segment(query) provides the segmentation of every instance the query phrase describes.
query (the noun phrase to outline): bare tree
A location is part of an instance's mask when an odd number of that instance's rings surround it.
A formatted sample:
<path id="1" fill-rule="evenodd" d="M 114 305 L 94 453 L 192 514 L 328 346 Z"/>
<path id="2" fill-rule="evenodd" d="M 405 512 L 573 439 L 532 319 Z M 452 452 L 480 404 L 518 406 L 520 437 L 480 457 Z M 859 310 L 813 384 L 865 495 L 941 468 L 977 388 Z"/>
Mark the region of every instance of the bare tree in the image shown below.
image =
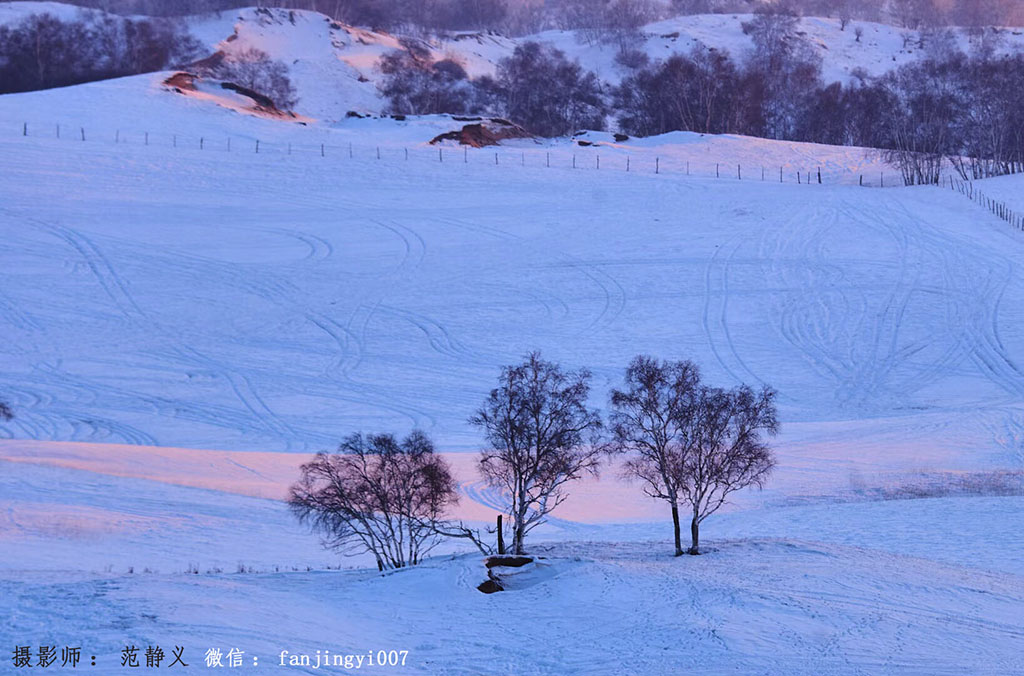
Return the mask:
<path id="1" fill-rule="evenodd" d="M 613 436 L 612 450 L 630 455 L 623 466 L 626 474 L 641 480 L 646 495 L 669 503 L 672 515 L 676 556 L 683 555 L 679 507 L 687 486 L 685 471 L 696 440 L 692 435 L 693 427 L 687 423 L 699 392 L 700 377 L 698 369 L 691 361 L 661 362 L 646 356 L 638 356 L 630 363 L 625 374 L 625 389 L 611 391 L 612 413 L 610 423 Z"/>
<path id="2" fill-rule="evenodd" d="M 6 421 L 10 421 L 14 418 L 13 411 L 6 402 L 0 400 L 0 420 Z"/>
<path id="3" fill-rule="evenodd" d="M 243 51 L 227 55 L 211 70 L 210 75 L 232 82 L 269 98 L 278 110 L 289 110 L 297 104 L 296 92 L 290 79 L 288 66 L 283 62 L 271 59 L 267 53 L 255 48 L 250 48 Z"/>
<path id="4" fill-rule="evenodd" d="M 644 25 L 656 19 L 658 15 L 658 9 L 651 0 L 613 0 L 605 9 L 605 19 L 606 39 L 616 43 L 622 52 L 632 46 L 642 42 L 642 34 L 641 30 Z"/>
<path id="5" fill-rule="evenodd" d="M 699 554 L 699 527 L 702 522 L 721 507 L 732 493 L 752 485 L 761 487 L 775 465 L 774 455 L 763 437 L 777 434 L 778 424 L 774 391 L 767 387 L 756 393 L 750 387 L 742 386 L 730 391 L 703 386 L 700 390 L 682 423 L 694 441 L 691 452 L 687 454 L 682 472 L 686 482 L 683 497 L 692 509 L 690 554 Z"/>
<path id="6" fill-rule="evenodd" d="M 501 490 L 506 500 L 512 528 L 512 554 L 523 554 L 525 536 L 567 497 L 566 484 L 589 472 L 596 474 L 602 449 L 598 446 L 598 435 L 602 426 L 598 412 L 587 407 L 590 374 L 588 370 L 565 371 L 557 364 L 542 360 L 538 352 L 527 356 L 523 363 L 502 368 L 498 387 L 492 390 L 482 406 L 468 422 L 482 429 L 489 448 L 481 452 L 478 468 L 489 486 Z"/>
<path id="7" fill-rule="evenodd" d="M 349 555 L 372 552 L 380 569 L 416 565 L 440 541 L 439 529 L 445 510 L 457 501 L 455 484 L 446 461 L 434 453 L 433 444 L 422 432 L 414 431 L 399 443 L 391 434 L 364 436 L 356 433 L 342 441 L 337 454 L 320 453 L 310 462 L 303 465 L 301 479 L 290 489 L 289 506 L 300 520 L 322 534 L 324 546 Z"/>

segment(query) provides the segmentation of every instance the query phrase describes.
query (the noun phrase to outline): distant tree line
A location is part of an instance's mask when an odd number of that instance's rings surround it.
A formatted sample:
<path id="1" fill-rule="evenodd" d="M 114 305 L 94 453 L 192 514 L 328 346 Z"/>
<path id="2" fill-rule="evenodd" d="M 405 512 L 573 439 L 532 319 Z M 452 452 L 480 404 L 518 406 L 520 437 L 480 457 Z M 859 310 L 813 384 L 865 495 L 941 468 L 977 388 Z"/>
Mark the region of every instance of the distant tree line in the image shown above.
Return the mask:
<path id="1" fill-rule="evenodd" d="M 62 20 L 48 13 L 33 14 L 14 24 L 0 26 L 0 94 L 66 86 L 97 80 L 163 70 L 194 59 L 202 51 L 199 43 L 186 32 L 180 23 L 161 19 L 131 19 L 98 12 L 83 12 L 74 20 Z"/>
<path id="2" fill-rule="evenodd" d="M 876 78 L 857 72 L 848 84 L 823 82 L 820 56 L 799 36 L 797 16 L 776 8 L 758 12 L 743 27 L 753 41 L 753 50 L 743 59 L 701 45 L 654 62 L 641 52 L 627 49 L 619 53 L 618 61 L 630 71 L 616 88 L 603 85 L 595 75 L 551 46 L 526 41 L 498 65 L 496 76 L 470 80 L 461 66 L 450 61 L 431 62 L 429 50 L 407 48 L 385 59 L 383 91 L 393 113 L 491 113 L 508 118 L 540 136 L 560 136 L 582 129 L 604 129 L 608 118 L 615 118 L 615 128 L 629 135 L 650 136 L 678 130 L 712 134 L 732 133 L 764 138 L 877 148 L 899 167 L 907 184 L 936 183 L 946 161 L 967 179 L 1024 171 L 1024 54 L 998 55 L 990 41 L 978 40 L 970 54 L 962 53 L 952 32 L 940 30 L 920 34 L 921 59 Z"/>
<path id="3" fill-rule="evenodd" d="M 720 509 L 734 492 L 750 486 L 762 486 L 776 463 L 767 439 L 779 432 L 774 391 L 767 387 L 757 391 L 745 386 L 727 390 L 706 385 L 693 362 L 665 362 L 640 355 L 626 368 L 623 387 L 610 393 L 611 416 L 606 426 L 599 411 L 589 406 L 591 373 L 585 369 L 569 371 L 533 352 L 518 364 L 503 367 L 496 386 L 468 422 L 481 431 L 485 444 L 476 461 L 480 475 L 504 504 L 507 521 L 498 520 L 498 543 L 510 535 L 511 555 L 525 554 L 527 535 L 568 498 L 570 484 L 587 474 L 597 474 L 606 457 L 621 457 L 624 476 L 638 481 L 646 495 L 666 502 L 671 512 L 675 555 L 700 553 L 700 524 Z M 400 442 L 391 434 L 349 436 L 333 454 L 322 453 L 301 468 L 301 478 L 292 488 L 288 504 L 299 519 L 321 534 L 325 545 L 347 554 L 371 553 L 381 569 L 415 565 L 446 536 L 469 538 L 485 554 L 493 549 L 479 532 L 448 520 L 445 512 L 458 501 L 457 485 L 450 468 L 423 433 L 414 432 Z M 689 548 L 683 549 L 682 523 L 689 520 Z"/>
<path id="4" fill-rule="evenodd" d="M 255 5 L 319 11 L 337 20 L 359 25 L 389 29 L 417 27 L 426 30 L 494 30 L 513 35 L 524 35 L 550 29 L 579 30 L 584 39 L 617 41 L 647 22 L 680 14 L 725 13 L 751 13 L 765 6 L 782 7 L 794 13 L 837 18 L 845 24 L 852 20 L 892 22 L 909 29 L 927 26 L 957 25 L 973 27 L 1024 24 L 1024 6 L 1016 0 L 825 0 L 416 0 L 257 0 L 73 0 L 72 4 L 133 16 L 179 16 L 217 12 Z"/>

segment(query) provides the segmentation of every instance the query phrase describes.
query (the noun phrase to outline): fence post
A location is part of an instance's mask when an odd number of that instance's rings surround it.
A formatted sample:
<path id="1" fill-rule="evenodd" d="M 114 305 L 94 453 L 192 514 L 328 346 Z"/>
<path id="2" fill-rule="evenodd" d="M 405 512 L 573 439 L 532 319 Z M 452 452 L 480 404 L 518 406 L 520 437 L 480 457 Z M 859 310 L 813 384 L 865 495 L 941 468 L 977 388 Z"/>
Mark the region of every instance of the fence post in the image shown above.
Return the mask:
<path id="1" fill-rule="evenodd" d="M 443 163 L 443 149 L 444 148 L 440 147 L 438 148 L 439 152 L 439 163 Z"/>
<path id="2" fill-rule="evenodd" d="M 550 168 L 550 152 L 546 152 L 546 167 Z"/>
<path id="3" fill-rule="evenodd" d="M 148 146 L 149 144 L 149 133 L 145 131 L 144 138 L 144 145 Z M 230 139 L 229 141 L 229 146 L 230 144 Z"/>
<path id="4" fill-rule="evenodd" d="M 203 150 L 204 148 L 204 139 L 202 136 L 200 139 L 200 149 Z"/>
<path id="5" fill-rule="evenodd" d="M 690 175 L 690 162 L 688 159 L 687 164 L 687 170 L 686 168 L 687 175 Z"/>
<path id="6" fill-rule="evenodd" d="M 500 513 L 497 517 L 497 536 L 498 554 L 502 556 L 505 555 L 505 546 L 503 534 L 503 525 L 502 523 L 503 517 Z"/>
<path id="7" fill-rule="evenodd" d="M 783 167 L 781 166 L 780 165 L 779 177 L 780 183 L 783 183 L 784 181 L 783 171 Z"/>
<path id="8" fill-rule="evenodd" d="M 27 137 L 28 135 L 28 127 L 27 122 L 23 122 L 23 136 Z"/>
<path id="9" fill-rule="evenodd" d="M 627 157 L 626 170 L 627 174 L 630 170 L 630 159 L 628 155 Z"/>
<path id="10" fill-rule="evenodd" d="M 660 157 L 656 157 L 656 172 L 654 173 L 659 174 L 660 172 Z"/>
<path id="11" fill-rule="evenodd" d="M 287 154 L 290 155 L 292 154 L 292 146 L 291 142 L 289 142 L 287 148 Z"/>
<path id="12" fill-rule="evenodd" d="M 766 173 L 766 171 L 764 167 L 762 165 L 762 181 L 765 181 Z"/>
<path id="13" fill-rule="evenodd" d="M 572 166 L 575 170 L 576 166 L 576 158 L 575 153 L 573 153 L 572 158 Z"/>
<path id="14" fill-rule="evenodd" d="M 737 166 L 737 174 L 738 180 L 742 180 L 741 167 L 740 163 Z"/>
<path id="15" fill-rule="evenodd" d="M 716 163 L 716 178 L 720 178 L 719 165 L 719 163 Z"/>
<path id="16" fill-rule="evenodd" d="M 498 154 L 499 153 L 495 152 L 495 165 L 497 166 L 499 163 L 499 159 Z"/>
<path id="17" fill-rule="evenodd" d="M 324 157 L 325 157 L 325 146 L 322 142 L 321 147 L 321 156 Z"/>
<path id="18" fill-rule="evenodd" d="M 405 160 L 408 161 L 409 156 L 408 149 L 409 148 L 404 148 L 404 150 Z"/>
<path id="19" fill-rule="evenodd" d="M 352 144 L 350 141 L 348 151 L 349 149 L 349 158 L 351 159 L 353 156 L 353 151 Z"/>
<path id="20" fill-rule="evenodd" d="M 227 149 L 229 153 L 231 150 L 231 138 L 230 136 L 227 140 Z"/>
<path id="21" fill-rule="evenodd" d="M 119 130 L 116 130 L 115 139 L 115 143 L 119 143 Z"/>
<path id="22" fill-rule="evenodd" d="M 468 164 L 468 146 L 464 146 L 464 164 Z"/>
<path id="23" fill-rule="evenodd" d="M 60 139 L 60 126 L 58 123 L 56 126 L 56 138 Z"/>
<path id="24" fill-rule="evenodd" d="M 822 184 L 822 178 L 821 171 L 820 167 L 818 167 L 817 172 L 818 184 Z"/>
<path id="25" fill-rule="evenodd" d="M 521 151 L 521 166 L 525 166 L 525 151 Z"/>
<path id="26" fill-rule="evenodd" d="M 598 154 L 596 157 L 596 169 L 599 170 L 600 170 L 600 157 Z"/>
<path id="27" fill-rule="evenodd" d="M 380 148 L 378 145 L 376 148 L 376 156 L 377 160 L 380 160 L 381 158 Z"/>

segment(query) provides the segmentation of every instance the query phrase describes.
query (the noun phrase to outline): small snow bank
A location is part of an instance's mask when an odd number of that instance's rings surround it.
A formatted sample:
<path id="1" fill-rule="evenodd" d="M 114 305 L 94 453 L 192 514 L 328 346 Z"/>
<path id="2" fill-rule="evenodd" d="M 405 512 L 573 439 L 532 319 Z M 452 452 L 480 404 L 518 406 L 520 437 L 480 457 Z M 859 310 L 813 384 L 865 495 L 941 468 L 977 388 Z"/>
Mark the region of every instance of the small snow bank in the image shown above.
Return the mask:
<path id="1" fill-rule="evenodd" d="M 484 560 L 488 578 L 476 588 L 483 593 L 488 594 L 504 591 L 521 591 L 542 583 L 548 582 L 580 565 L 580 559 L 550 559 L 543 557 L 517 556 L 492 556 Z"/>

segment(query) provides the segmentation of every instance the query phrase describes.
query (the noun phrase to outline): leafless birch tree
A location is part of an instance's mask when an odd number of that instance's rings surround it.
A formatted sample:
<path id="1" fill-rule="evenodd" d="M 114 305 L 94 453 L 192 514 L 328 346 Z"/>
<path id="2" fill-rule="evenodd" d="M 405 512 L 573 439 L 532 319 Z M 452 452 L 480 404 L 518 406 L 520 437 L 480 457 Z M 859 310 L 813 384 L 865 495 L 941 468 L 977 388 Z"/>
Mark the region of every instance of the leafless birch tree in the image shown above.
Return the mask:
<path id="1" fill-rule="evenodd" d="M 535 351 L 522 364 L 503 368 L 498 387 L 492 390 L 483 405 L 469 422 L 483 430 L 488 447 L 480 455 L 479 468 L 488 485 L 501 491 L 506 500 L 512 528 L 512 554 L 523 554 L 525 536 L 567 497 L 566 484 L 589 472 L 596 474 L 602 450 L 597 442 L 601 424 L 599 413 L 587 407 L 590 374 L 588 370 L 565 371 L 557 364 L 545 361 Z"/>
<path id="2" fill-rule="evenodd" d="M 732 493 L 749 486 L 761 487 L 775 465 L 774 456 L 764 437 L 777 435 L 778 423 L 774 391 L 766 387 L 758 393 L 745 385 L 732 390 L 702 387 L 683 421 L 687 435 L 693 439 L 693 446 L 684 461 L 683 475 L 685 479 L 684 501 L 691 507 L 691 546 L 687 553 L 699 555 L 699 527 L 702 522 L 721 507 Z"/>
<path id="3" fill-rule="evenodd" d="M 684 472 L 695 442 L 691 426 L 686 424 L 699 392 L 700 378 L 698 369 L 691 361 L 661 362 L 646 356 L 638 356 L 627 367 L 625 377 L 625 389 L 611 392 L 612 410 L 610 424 L 613 437 L 612 450 L 628 455 L 623 468 L 626 474 L 641 480 L 646 495 L 669 503 L 672 515 L 676 556 L 683 555 L 679 507 L 688 483 Z"/>

